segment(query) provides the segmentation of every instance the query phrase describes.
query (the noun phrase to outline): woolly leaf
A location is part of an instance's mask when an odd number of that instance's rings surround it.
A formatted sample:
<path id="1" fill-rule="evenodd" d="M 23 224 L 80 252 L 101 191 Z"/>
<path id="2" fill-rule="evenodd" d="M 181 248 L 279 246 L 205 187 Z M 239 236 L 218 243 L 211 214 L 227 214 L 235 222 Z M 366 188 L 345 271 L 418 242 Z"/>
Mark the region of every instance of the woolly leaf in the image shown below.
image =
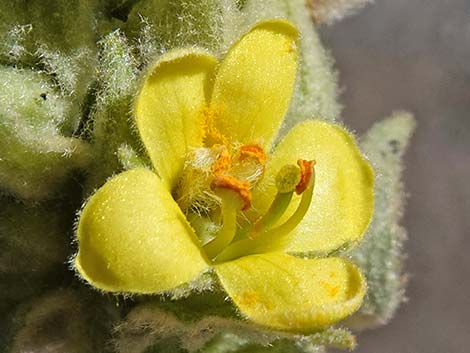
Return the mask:
<path id="1" fill-rule="evenodd" d="M 49 0 L 46 5 L 42 0 L 28 0 L 27 2 L 20 0 L 13 0 L 0 3 L 0 37 L 6 36 L 16 26 L 27 26 L 27 36 L 23 37 L 22 44 L 25 52 L 32 54 L 37 50 L 38 46 L 45 45 L 53 50 L 58 50 L 66 52 L 72 51 L 79 47 L 86 46 L 93 47 L 95 39 L 94 18 L 96 12 L 100 10 L 101 1 L 79 0 Z M 2 43 L 3 48 L 14 43 L 11 42 Z M 10 57 L 14 57 L 15 52 L 12 52 Z"/>
<path id="2" fill-rule="evenodd" d="M 214 50 L 217 49 L 220 40 L 219 33 L 222 27 L 222 9 L 219 0 L 213 0 L 203 1 L 193 0 L 143 0 L 136 3 L 133 7 L 129 15 L 127 25 L 127 32 L 131 37 L 135 37 L 144 31 L 148 31 L 146 36 L 151 38 L 152 46 L 160 53 L 176 47 L 194 46 L 194 45 Z"/>
<path id="3" fill-rule="evenodd" d="M 405 229 L 400 225 L 403 212 L 405 194 L 401 177 L 403 171 L 402 158 L 415 127 L 415 121 L 409 112 L 396 112 L 391 117 L 375 124 L 363 138 L 362 147 L 376 169 L 375 200 L 375 209 L 374 218 L 364 239 L 360 246 L 352 252 L 355 261 L 362 269 L 367 279 L 369 289 L 363 306 L 351 321 L 356 326 L 373 326 L 387 323 L 392 317 L 399 305 L 404 299 L 404 287 L 407 279 L 403 274 L 403 243 L 406 237 Z"/>
<path id="4" fill-rule="evenodd" d="M 37 295 L 63 281 L 67 270 L 66 262 L 70 254 L 68 244 L 77 205 L 72 202 L 58 201 L 57 200 L 33 206 L 23 204 L 4 197 L 0 199 L 2 207 L 0 209 L 0 264 L 0 313 L 16 303 Z M 69 196 L 73 195 L 73 190 L 68 190 Z"/>
<path id="5" fill-rule="evenodd" d="M 67 289 L 58 289 L 19 307 L 10 323 L 17 328 L 13 338 L 9 343 L 10 347 L 9 353 L 34 352 L 60 353 L 64 352 L 73 353 L 82 353 L 103 352 L 106 342 L 111 323 L 116 316 L 115 310 L 106 301 L 75 290 Z"/>
<path id="6" fill-rule="evenodd" d="M 0 5 L 0 62 L 9 65 L 37 69 L 48 74 L 48 79 L 59 88 L 63 95 L 73 102 L 74 116 L 69 117 L 68 128 L 71 132 L 75 132 L 79 124 L 86 94 L 95 78 L 96 56 L 96 42 L 100 31 L 104 30 L 107 19 L 104 15 L 104 0 L 51 0 L 46 3 L 39 0 L 24 1 L 14 0 Z"/>
<path id="7" fill-rule="evenodd" d="M 29 70 L 22 70 L 9 67 L 0 67 L 0 73 L 2 80 L 0 87 L 0 155 L 0 192 L 13 194 L 24 199 L 32 199 L 36 200 L 50 198 L 57 192 L 59 187 L 64 184 L 72 170 L 86 167 L 90 159 L 90 153 L 89 146 L 80 139 L 63 136 L 61 132 L 64 125 L 69 124 L 67 119 L 72 110 L 70 102 L 56 92 L 40 75 Z"/>
<path id="8" fill-rule="evenodd" d="M 310 335 L 303 335 L 267 329 L 239 319 L 232 305 L 224 299 L 223 294 L 219 292 L 204 292 L 179 301 L 165 301 L 142 304 L 134 308 L 123 322 L 117 326 L 114 342 L 116 351 L 120 353 L 142 353 L 161 352 L 156 348 L 171 344 L 173 351 L 219 353 L 254 351 L 267 352 L 267 347 L 284 347 L 274 352 L 321 352 L 321 347 L 325 345 L 344 348 L 352 348 L 355 344 L 355 339 L 348 330 L 331 328 L 321 332 Z"/>
<path id="9" fill-rule="evenodd" d="M 96 98 L 96 103 L 91 114 L 91 121 L 88 122 L 87 129 L 92 138 L 94 153 L 94 161 L 89 170 L 89 177 L 87 181 L 87 187 L 88 191 L 101 186 L 108 177 L 120 171 L 127 162 L 119 161 L 124 155 L 118 151 L 125 144 L 128 151 L 140 151 L 140 147 L 133 130 L 133 119 L 131 114 L 134 95 L 137 90 L 138 76 L 137 63 L 132 53 L 133 49 L 121 31 L 116 30 L 103 38 L 99 44 L 101 49 L 100 60 L 98 71 L 98 83 Z"/>
<path id="10" fill-rule="evenodd" d="M 338 21 L 347 16 L 354 14 L 368 4 L 373 2 L 373 0 L 306 0 L 312 17 L 316 24 L 331 24 L 334 22 Z"/>

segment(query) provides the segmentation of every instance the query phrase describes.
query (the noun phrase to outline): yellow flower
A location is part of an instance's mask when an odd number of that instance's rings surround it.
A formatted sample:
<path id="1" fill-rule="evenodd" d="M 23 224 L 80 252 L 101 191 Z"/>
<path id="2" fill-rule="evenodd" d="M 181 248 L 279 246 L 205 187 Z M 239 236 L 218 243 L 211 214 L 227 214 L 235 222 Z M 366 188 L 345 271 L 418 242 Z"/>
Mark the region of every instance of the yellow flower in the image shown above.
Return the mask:
<path id="1" fill-rule="evenodd" d="M 357 267 L 345 259 L 328 255 L 359 240 L 369 223 L 373 207 L 373 175 L 370 165 L 361 155 L 353 139 L 340 127 L 315 120 L 303 122 L 292 129 L 269 154 L 289 104 L 296 76 L 298 30 L 285 20 L 272 20 L 257 24 L 232 47 L 220 64 L 208 53 L 195 50 L 179 50 L 163 55 L 146 76 L 135 104 L 137 128 L 154 167 L 154 172 L 142 168 L 124 172 L 112 178 L 89 199 L 80 216 L 77 232 L 79 251 L 74 262 L 81 276 L 95 287 L 106 291 L 132 293 L 162 293 L 188 282 L 210 268 L 217 274 L 223 287 L 243 315 L 256 323 L 281 330 L 308 331 L 329 325 L 358 310 L 365 292 L 365 281 Z"/>

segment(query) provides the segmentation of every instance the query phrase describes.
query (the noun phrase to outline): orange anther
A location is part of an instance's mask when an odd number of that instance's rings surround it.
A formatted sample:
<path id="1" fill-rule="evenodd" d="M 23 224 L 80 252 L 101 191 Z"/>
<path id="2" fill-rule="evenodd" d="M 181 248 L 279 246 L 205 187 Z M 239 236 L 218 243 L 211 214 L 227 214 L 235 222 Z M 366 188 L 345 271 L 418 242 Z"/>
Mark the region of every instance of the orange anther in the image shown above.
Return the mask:
<path id="1" fill-rule="evenodd" d="M 311 179 L 313 175 L 314 171 L 313 166 L 317 163 L 313 160 L 309 161 L 300 159 L 296 162 L 300 168 L 301 173 L 301 177 L 300 181 L 296 186 L 296 192 L 299 196 L 301 194 L 309 187 Z"/>
<path id="2" fill-rule="evenodd" d="M 264 165 L 266 160 L 266 154 L 264 150 L 260 145 L 256 144 L 247 144 L 249 145 L 244 145 L 240 147 L 240 155 L 239 160 L 243 160 L 247 158 L 251 158 L 255 159 L 262 165 Z"/>
<path id="3" fill-rule="evenodd" d="M 212 147 L 212 150 L 218 152 L 218 156 L 215 162 L 212 164 L 211 169 L 212 173 L 216 176 L 226 173 L 231 167 L 231 157 L 228 150 L 226 146 L 217 144 Z"/>
<path id="4" fill-rule="evenodd" d="M 220 188 L 227 189 L 235 192 L 239 195 L 243 202 L 242 210 L 244 211 L 250 208 L 251 204 L 251 194 L 249 190 L 250 183 L 246 182 L 242 182 L 238 179 L 232 176 L 228 175 L 224 175 L 220 176 L 216 176 L 213 180 L 211 186 L 213 189 Z"/>

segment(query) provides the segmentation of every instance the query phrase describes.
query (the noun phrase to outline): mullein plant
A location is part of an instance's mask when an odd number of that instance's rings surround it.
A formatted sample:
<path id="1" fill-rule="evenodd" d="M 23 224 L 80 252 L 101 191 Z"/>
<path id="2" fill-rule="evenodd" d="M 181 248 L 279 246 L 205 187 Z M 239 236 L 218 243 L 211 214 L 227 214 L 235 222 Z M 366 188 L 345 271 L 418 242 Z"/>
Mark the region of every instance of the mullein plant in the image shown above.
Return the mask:
<path id="1" fill-rule="evenodd" d="M 342 123 L 336 75 L 331 57 L 322 46 L 314 26 L 335 21 L 369 2 L 353 0 L 115 0 L 84 0 L 16 1 L 0 4 L 0 138 L 0 352 L 104 352 L 127 353 L 186 352 L 325 352 L 329 347 L 353 349 L 357 343 L 352 331 L 387 324 L 404 298 L 403 243 L 407 235 L 400 223 L 403 212 L 402 158 L 415 125 L 411 114 L 398 111 L 375 125 L 363 136 L 354 137 Z"/>

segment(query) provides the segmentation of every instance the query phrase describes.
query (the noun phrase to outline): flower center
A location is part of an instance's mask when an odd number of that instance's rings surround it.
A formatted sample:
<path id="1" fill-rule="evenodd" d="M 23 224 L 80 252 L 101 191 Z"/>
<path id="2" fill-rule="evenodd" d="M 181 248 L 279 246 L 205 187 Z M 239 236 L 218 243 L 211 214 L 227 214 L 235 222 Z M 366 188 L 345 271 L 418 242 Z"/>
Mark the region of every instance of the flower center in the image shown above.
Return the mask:
<path id="1" fill-rule="evenodd" d="M 277 193 L 266 213 L 254 218 L 248 217 L 246 213 L 251 207 L 251 191 L 263 177 L 265 169 L 266 154 L 261 146 L 254 144 L 232 147 L 216 144 L 211 147 L 204 147 L 193 150 L 188 155 L 180 181 L 174 193 L 175 198 L 196 232 L 208 257 L 214 261 L 225 261 L 259 251 L 257 247 L 276 238 L 280 238 L 288 234 L 298 225 L 305 215 L 311 202 L 314 182 L 314 161 L 298 160 L 296 165 L 285 165 L 278 172 L 276 178 Z M 281 224 L 279 222 L 291 203 L 294 192 L 302 196 L 297 208 L 288 219 Z"/>

